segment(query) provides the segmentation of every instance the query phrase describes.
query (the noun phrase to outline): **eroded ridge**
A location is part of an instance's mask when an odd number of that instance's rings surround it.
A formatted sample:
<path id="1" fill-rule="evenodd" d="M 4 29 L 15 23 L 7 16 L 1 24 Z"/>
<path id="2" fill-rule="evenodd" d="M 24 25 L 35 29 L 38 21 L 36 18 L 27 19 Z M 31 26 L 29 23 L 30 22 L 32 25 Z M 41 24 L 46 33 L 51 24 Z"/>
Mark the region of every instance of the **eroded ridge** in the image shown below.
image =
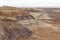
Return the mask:
<path id="1" fill-rule="evenodd" d="M 27 38 L 27 39 L 31 37 L 33 33 L 32 31 L 27 28 L 22 26 L 21 24 L 16 21 L 15 21 L 8 19 L 1 19 L 0 23 L 1 22 L 0 26 L 1 24 L 2 26 L 2 27 L 5 32 L 4 31 L 5 34 L 3 36 L 7 35 L 6 36 L 7 40 L 17 40 L 17 38 Z M 2 36 L 2 38 L 3 38 L 3 37 Z"/>

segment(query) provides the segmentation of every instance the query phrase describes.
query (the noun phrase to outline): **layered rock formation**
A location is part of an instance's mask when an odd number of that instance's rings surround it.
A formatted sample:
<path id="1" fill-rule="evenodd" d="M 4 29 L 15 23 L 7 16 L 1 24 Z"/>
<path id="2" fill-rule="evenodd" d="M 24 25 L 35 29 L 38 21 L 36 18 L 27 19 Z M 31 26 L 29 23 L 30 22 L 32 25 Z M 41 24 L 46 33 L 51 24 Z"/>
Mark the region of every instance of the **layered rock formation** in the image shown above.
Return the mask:
<path id="1" fill-rule="evenodd" d="M 0 40 L 60 40 L 60 17 L 59 19 L 60 15 L 59 9 L 60 11 L 60 9 L 52 8 L 22 8 L 8 7 L 0 7 Z M 55 10 L 55 11 L 54 12 L 54 10 Z M 58 10 L 58 11 L 57 12 L 57 10 Z"/>

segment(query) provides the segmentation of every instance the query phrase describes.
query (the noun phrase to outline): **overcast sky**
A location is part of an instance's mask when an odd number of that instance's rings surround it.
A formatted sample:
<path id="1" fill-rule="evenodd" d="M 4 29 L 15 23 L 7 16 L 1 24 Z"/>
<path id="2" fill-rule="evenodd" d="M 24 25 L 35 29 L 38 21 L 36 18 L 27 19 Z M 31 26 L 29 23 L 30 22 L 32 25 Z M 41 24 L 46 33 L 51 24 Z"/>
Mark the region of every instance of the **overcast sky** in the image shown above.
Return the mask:
<path id="1" fill-rule="evenodd" d="M 11 6 L 22 7 L 60 7 L 60 0 L 0 0 L 0 6 L 4 6 L 3 5 L 7 6 Z"/>

